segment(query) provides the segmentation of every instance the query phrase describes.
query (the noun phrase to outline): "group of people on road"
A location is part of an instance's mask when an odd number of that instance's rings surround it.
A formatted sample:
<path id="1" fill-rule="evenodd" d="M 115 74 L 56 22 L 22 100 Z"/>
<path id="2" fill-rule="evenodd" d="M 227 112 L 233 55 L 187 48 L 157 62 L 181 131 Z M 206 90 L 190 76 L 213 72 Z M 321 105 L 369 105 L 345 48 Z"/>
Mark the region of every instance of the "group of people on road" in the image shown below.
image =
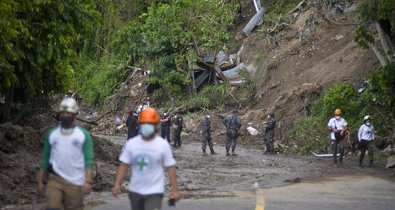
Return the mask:
<path id="1" fill-rule="evenodd" d="M 333 164 L 343 164 L 343 158 L 345 154 L 345 149 L 348 143 L 351 143 L 346 141 L 346 138 L 349 134 L 349 127 L 347 121 L 341 117 L 342 113 L 341 109 L 336 109 L 334 113 L 334 117 L 329 120 L 328 124 L 328 128 L 331 133 L 331 143 L 333 155 Z M 367 149 L 368 150 L 369 158 L 369 167 L 373 166 L 373 152 L 375 135 L 374 132 L 374 128 L 372 124 L 372 118 L 367 114 L 363 119 L 363 123 L 360 127 L 358 131 L 357 138 L 359 142 L 360 155 L 359 160 L 359 167 L 363 168 L 363 160 Z M 338 156 L 338 151 L 339 153 L 339 159 Z"/>
<path id="2" fill-rule="evenodd" d="M 175 162 L 170 145 L 170 127 L 174 124 L 175 140 L 173 146 L 178 147 L 182 145 L 180 136 L 183 128 L 183 119 L 177 111 L 172 119 L 166 112 L 162 118 L 154 108 L 147 107 L 139 113 L 131 111 L 126 124 L 132 124 L 128 133 L 128 139 L 119 158 L 120 163 L 112 192 L 115 197 L 121 192 L 122 179 L 130 168 L 132 172 L 129 187 L 129 196 L 132 209 L 141 209 L 148 210 L 161 209 L 162 202 L 165 190 L 165 171 L 168 175 L 169 181 L 172 187 L 169 204 L 173 205 L 181 196 L 178 190 Z M 45 137 L 39 172 L 37 178 L 37 191 L 47 196 L 47 210 L 78 210 L 83 209 L 83 196 L 91 190 L 93 182 L 93 140 L 88 131 L 74 124 L 80 108 L 74 98 L 67 97 L 60 103 L 58 117 L 60 121 L 60 125 L 50 130 Z M 331 133 L 331 143 L 333 151 L 334 163 L 343 163 L 344 151 L 346 143 L 345 138 L 348 134 L 348 125 L 345 119 L 341 117 L 341 109 L 335 109 L 335 115 L 328 123 L 328 128 Z M 363 118 L 363 123 L 359 129 L 358 136 L 361 153 L 358 164 L 362 167 L 366 149 L 369 153 L 369 165 L 373 165 L 373 144 L 375 137 L 371 117 L 368 115 Z M 241 121 L 236 110 L 224 118 L 223 123 L 226 128 L 226 155 L 235 154 L 237 139 L 240 133 Z M 208 144 L 211 154 L 217 154 L 214 150 L 211 135 L 211 116 L 207 113 L 202 121 L 201 128 L 202 151 L 204 155 Z M 274 130 L 276 126 L 276 120 L 273 113 L 269 113 L 265 124 L 265 133 L 266 153 L 270 154 L 274 152 Z M 157 135 L 160 124 L 162 128 L 161 136 Z M 338 150 L 340 154 L 339 160 L 337 156 Z"/>

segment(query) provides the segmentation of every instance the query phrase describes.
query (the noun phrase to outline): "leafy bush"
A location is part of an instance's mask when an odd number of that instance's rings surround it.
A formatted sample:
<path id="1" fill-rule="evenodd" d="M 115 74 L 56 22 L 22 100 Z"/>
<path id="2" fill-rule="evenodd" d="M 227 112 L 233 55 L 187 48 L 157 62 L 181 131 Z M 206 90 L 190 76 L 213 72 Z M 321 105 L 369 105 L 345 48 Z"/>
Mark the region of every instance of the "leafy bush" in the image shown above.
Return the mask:
<path id="1" fill-rule="evenodd" d="M 219 105 L 224 103 L 225 101 L 229 96 L 230 90 L 231 88 L 229 84 L 222 84 L 218 85 L 213 85 L 204 87 L 196 96 L 193 96 L 186 100 L 181 103 L 187 108 L 190 109 L 197 109 L 201 108 L 208 109 L 214 108 Z"/>

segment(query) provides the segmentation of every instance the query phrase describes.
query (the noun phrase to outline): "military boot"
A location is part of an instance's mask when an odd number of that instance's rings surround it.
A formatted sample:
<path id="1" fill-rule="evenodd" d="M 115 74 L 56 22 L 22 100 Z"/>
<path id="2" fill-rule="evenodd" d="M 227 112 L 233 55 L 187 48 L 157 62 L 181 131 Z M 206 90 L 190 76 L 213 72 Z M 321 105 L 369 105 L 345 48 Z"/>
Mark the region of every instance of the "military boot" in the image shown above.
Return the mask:
<path id="1" fill-rule="evenodd" d="M 226 150 L 226 156 L 230 156 L 229 150 Z"/>

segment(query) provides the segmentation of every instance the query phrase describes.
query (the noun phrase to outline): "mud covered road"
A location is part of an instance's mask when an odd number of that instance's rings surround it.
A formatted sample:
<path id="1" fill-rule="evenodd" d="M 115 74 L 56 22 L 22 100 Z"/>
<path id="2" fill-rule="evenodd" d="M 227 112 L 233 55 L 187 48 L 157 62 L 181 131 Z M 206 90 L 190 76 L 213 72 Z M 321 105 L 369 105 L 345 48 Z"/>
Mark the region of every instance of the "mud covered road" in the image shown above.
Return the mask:
<path id="1" fill-rule="evenodd" d="M 225 150 L 222 145 L 215 145 L 215 150 L 220 154 L 214 155 L 202 155 L 200 142 L 184 142 L 184 146 L 173 150 L 177 163 L 177 171 L 179 179 L 179 187 L 184 196 L 184 200 L 177 204 L 177 209 L 211 209 L 215 210 L 236 209 L 258 209 L 260 203 L 264 201 L 267 209 L 371 209 L 375 207 L 382 209 L 393 209 L 395 186 L 395 178 L 391 175 L 392 171 L 387 171 L 377 168 L 369 168 L 359 169 L 356 165 L 356 161 L 350 157 L 346 159 L 344 166 L 334 167 L 330 159 L 318 159 L 314 157 L 298 157 L 279 154 L 275 155 L 265 155 L 259 150 L 252 148 L 237 147 L 237 156 L 225 156 Z M 129 209 L 129 202 L 125 194 L 117 198 L 113 198 L 108 192 L 88 198 L 88 209 L 98 210 L 113 209 Z M 113 142 L 118 143 L 122 140 L 111 138 Z M 173 209 L 167 207 L 164 203 L 165 209 Z"/>
<path id="2" fill-rule="evenodd" d="M 354 157 L 346 157 L 344 166 L 335 167 L 330 159 L 321 159 L 313 157 L 301 157 L 281 154 L 271 155 L 265 155 L 258 149 L 239 146 L 236 150 L 238 156 L 225 156 L 225 150 L 223 145 L 213 145 L 218 155 L 202 155 L 200 142 L 195 142 L 184 141 L 183 147 L 173 150 L 177 163 L 177 170 L 180 190 L 184 197 L 177 205 L 176 209 L 193 210 L 197 209 L 218 210 L 232 209 L 237 210 L 251 209 L 262 210 L 259 205 L 264 201 L 266 209 L 346 209 L 384 209 L 394 209 L 395 197 L 395 180 L 394 171 L 383 169 L 379 167 L 361 169 L 357 167 L 357 162 Z M 125 193 L 116 198 L 112 197 L 110 193 L 116 171 L 115 161 L 98 161 L 97 163 L 100 174 L 100 182 L 95 185 L 103 192 L 93 192 L 85 198 L 86 209 L 90 210 L 131 209 Z M 108 141 L 120 145 L 125 143 L 124 137 L 106 136 L 97 136 L 100 141 Z M 8 206 L 6 209 L 14 210 L 19 209 L 43 209 L 43 204 L 35 204 L 15 207 Z M 126 193 L 128 180 L 124 181 L 123 187 Z M 164 209 L 175 209 L 167 207 L 164 203 Z M 106 151 L 110 148 L 103 147 Z M 116 156 L 114 151 L 111 156 Z"/>

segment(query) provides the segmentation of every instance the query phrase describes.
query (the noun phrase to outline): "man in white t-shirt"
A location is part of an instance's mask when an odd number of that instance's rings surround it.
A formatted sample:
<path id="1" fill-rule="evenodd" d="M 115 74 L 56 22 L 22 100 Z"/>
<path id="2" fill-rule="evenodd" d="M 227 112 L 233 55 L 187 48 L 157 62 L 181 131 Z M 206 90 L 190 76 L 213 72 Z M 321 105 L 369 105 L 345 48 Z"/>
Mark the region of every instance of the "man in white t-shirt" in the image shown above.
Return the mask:
<path id="1" fill-rule="evenodd" d="M 331 133 L 331 142 L 334 161 L 334 164 L 337 164 L 337 156 L 338 148 L 340 153 L 339 162 L 341 164 L 343 164 L 343 160 L 344 152 L 346 146 L 346 142 L 345 138 L 348 133 L 347 132 L 347 128 L 348 124 L 347 124 L 346 120 L 339 116 L 342 114 L 340 109 L 336 109 L 335 112 L 335 117 L 329 120 L 328 124 L 328 128 Z"/>
<path id="2" fill-rule="evenodd" d="M 136 136 L 127 142 L 120 157 L 121 164 L 118 171 L 112 192 L 114 196 L 120 193 L 121 185 L 123 179 L 130 165 L 132 169 L 132 176 L 129 185 L 129 196 L 131 203 L 132 210 L 157 210 L 161 209 L 163 196 L 165 189 L 165 179 L 164 168 L 168 174 L 170 182 L 172 186 L 172 192 L 169 198 L 173 201 L 178 201 L 181 197 L 178 190 L 175 166 L 176 162 L 173 156 L 169 143 L 158 135 L 156 135 L 157 127 L 161 119 L 155 109 L 151 108 L 146 108 L 141 113 L 139 121 L 141 135 Z"/>

